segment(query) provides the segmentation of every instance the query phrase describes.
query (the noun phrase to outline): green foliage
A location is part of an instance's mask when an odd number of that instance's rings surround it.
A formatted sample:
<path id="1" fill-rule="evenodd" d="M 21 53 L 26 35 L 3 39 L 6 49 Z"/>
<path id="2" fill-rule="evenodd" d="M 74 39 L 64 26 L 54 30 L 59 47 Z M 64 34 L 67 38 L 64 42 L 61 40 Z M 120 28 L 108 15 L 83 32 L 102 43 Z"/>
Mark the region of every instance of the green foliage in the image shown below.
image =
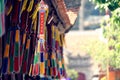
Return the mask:
<path id="1" fill-rule="evenodd" d="M 99 41 L 93 41 L 92 44 L 91 42 L 89 46 L 87 46 L 87 53 L 91 55 L 92 58 L 93 56 L 94 61 L 99 64 L 102 64 L 102 67 L 105 71 L 108 63 L 108 59 L 110 59 L 110 60 L 114 58 L 112 58 L 113 54 L 113 53 L 112 49 L 111 52 L 108 48 L 106 43 Z M 93 46 L 93 44 L 94 44 L 94 45 Z"/>
<path id="2" fill-rule="evenodd" d="M 120 68 L 120 0 L 92 0 L 92 3 L 93 1 L 96 5 L 98 9 L 98 7 L 101 9 L 108 9 L 112 12 L 111 13 L 110 19 L 109 17 L 106 21 L 102 21 L 104 22 L 102 26 L 104 30 L 103 33 L 104 33 L 104 37 L 108 39 L 108 46 L 109 50 L 111 50 L 113 54 L 114 55 L 110 55 L 108 58 L 109 60 L 109 64 L 115 68 Z M 103 56 L 105 56 L 105 57 L 109 55 L 107 54 Z"/>
<path id="3" fill-rule="evenodd" d="M 78 76 L 78 72 L 73 69 L 68 69 L 66 70 L 67 72 L 68 77 L 72 80 L 76 80 Z"/>
<path id="4" fill-rule="evenodd" d="M 104 9 L 108 7 L 111 11 L 113 11 L 118 8 L 120 7 L 120 1 L 118 0 L 91 0 L 92 2 L 96 4 L 97 8 Z"/>

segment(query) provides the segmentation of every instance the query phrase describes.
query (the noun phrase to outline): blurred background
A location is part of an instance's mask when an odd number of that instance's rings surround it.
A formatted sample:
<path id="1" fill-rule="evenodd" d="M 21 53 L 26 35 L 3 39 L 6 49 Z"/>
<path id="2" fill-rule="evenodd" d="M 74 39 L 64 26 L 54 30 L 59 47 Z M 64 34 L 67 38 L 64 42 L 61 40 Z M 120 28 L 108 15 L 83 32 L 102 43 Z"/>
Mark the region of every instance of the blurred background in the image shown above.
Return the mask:
<path id="1" fill-rule="evenodd" d="M 67 12 L 69 16 L 72 23 L 74 23 L 74 25 L 70 31 L 70 32 L 67 33 L 65 37 L 66 41 L 64 49 L 64 53 L 65 61 L 67 72 L 68 80 L 93 80 L 94 77 L 94 80 L 98 80 L 99 74 L 105 75 L 104 70 L 107 67 L 101 68 L 101 65 L 103 61 L 95 59 L 99 57 L 94 55 L 99 54 L 101 54 L 101 58 L 105 56 L 100 53 L 106 53 L 108 50 L 107 46 L 105 46 L 106 42 L 106 38 L 105 40 L 103 36 L 103 31 L 101 27 L 100 28 L 101 23 L 104 18 L 105 14 L 105 12 L 100 12 L 100 10 L 99 9 L 95 9 L 95 5 L 91 2 L 88 0 L 64 0 L 67 8 Z M 100 72 L 101 70 L 101 74 Z"/>

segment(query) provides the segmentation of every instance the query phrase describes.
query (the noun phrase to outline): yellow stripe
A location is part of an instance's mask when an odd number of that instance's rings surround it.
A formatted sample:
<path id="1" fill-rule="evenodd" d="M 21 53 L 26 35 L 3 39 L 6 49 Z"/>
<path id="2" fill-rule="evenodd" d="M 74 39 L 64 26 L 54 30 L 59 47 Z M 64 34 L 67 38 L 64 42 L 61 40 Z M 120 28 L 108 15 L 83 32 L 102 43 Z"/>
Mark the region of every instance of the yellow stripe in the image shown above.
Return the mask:
<path id="1" fill-rule="evenodd" d="M 48 7 L 44 8 L 46 9 L 46 21 L 48 16 L 49 11 Z"/>
<path id="2" fill-rule="evenodd" d="M 30 45 L 30 39 L 27 40 L 26 49 L 28 49 Z"/>
<path id="3" fill-rule="evenodd" d="M 60 38 L 60 33 L 56 27 L 56 41 L 58 41 L 59 45 L 62 46 L 62 44 Z"/>
<path id="4" fill-rule="evenodd" d="M 12 4 L 7 11 L 6 14 L 7 15 L 9 15 L 11 13 L 13 6 L 12 8 Z"/>
<path id="5" fill-rule="evenodd" d="M 62 64 L 64 64 L 64 58 L 62 58 Z"/>
<path id="6" fill-rule="evenodd" d="M 31 1 L 28 7 L 27 11 L 30 12 L 32 10 L 34 2 L 34 0 L 31 0 Z"/>
<path id="7" fill-rule="evenodd" d="M 59 63 L 59 67 L 62 68 L 62 64 L 60 60 Z"/>
<path id="8" fill-rule="evenodd" d="M 52 77 L 53 70 L 54 69 L 50 68 L 50 73 Z"/>
<path id="9" fill-rule="evenodd" d="M 56 54 L 52 53 L 52 59 L 55 59 L 55 55 Z"/>
<path id="10" fill-rule="evenodd" d="M 26 37 L 26 33 L 24 33 L 23 38 L 23 44 L 25 44 Z"/>
<path id="11" fill-rule="evenodd" d="M 29 76 L 30 76 L 32 72 L 32 64 L 30 65 Z"/>
<path id="12" fill-rule="evenodd" d="M 41 64 L 40 62 L 40 74 L 43 75 L 44 75 L 45 71 L 45 66 L 43 61 Z"/>
<path id="13" fill-rule="evenodd" d="M 61 40 L 60 35 L 60 31 L 59 33 L 58 29 L 56 29 L 56 39 L 61 47 L 62 45 L 61 41 L 60 38 Z"/>
<path id="14" fill-rule="evenodd" d="M 20 14 L 22 14 L 22 13 L 26 8 L 28 0 L 24 0 L 22 7 Z"/>
<path id="15" fill-rule="evenodd" d="M 61 35 L 59 33 L 59 39 L 58 42 L 59 40 L 59 45 L 62 46 Z"/>
<path id="16" fill-rule="evenodd" d="M 19 42 L 19 37 L 20 31 L 18 30 L 16 30 L 15 41 L 18 42 Z"/>
<path id="17" fill-rule="evenodd" d="M 59 33 L 58 35 L 58 29 L 57 28 L 55 29 L 56 35 L 56 41 L 58 41 L 58 40 L 59 36 L 58 38 Z"/>
<path id="18" fill-rule="evenodd" d="M 4 57 L 9 57 L 9 48 L 10 48 L 9 44 L 6 44 L 4 55 Z"/>
<path id="19" fill-rule="evenodd" d="M 38 3 L 35 7 L 35 9 L 33 13 L 30 17 L 32 17 L 32 21 L 33 19 L 34 21 L 37 16 L 37 12 L 39 11 L 39 5 Z"/>
<path id="20" fill-rule="evenodd" d="M 37 48 L 37 52 L 40 52 L 40 41 L 38 41 Z"/>
<path id="21" fill-rule="evenodd" d="M 52 26 L 52 36 L 53 40 L 55 37 L 54 32 L 55 34 L 55 30 L 53 24 Z"/>
<path id="22" fill-rule="evenodd" d="M 36 17 L 33 23 L 33 25 L 32 29 L 35 31 L 36 31 L 37 23 L 37 17 Z"/>

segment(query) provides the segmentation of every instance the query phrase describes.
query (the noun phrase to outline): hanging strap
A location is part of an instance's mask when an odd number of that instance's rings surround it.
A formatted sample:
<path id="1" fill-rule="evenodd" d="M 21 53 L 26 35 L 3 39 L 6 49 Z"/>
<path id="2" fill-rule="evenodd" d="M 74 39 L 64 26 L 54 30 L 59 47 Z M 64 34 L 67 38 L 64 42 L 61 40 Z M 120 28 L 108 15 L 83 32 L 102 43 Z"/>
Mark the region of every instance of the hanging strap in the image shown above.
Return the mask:
<path id="1" fill-rule="evenodd" d="M 14 63 L 14 60 L 13 55 L 14 57 L 14 53 L 15 49 L 14 51 L 15 47 L 14 48 L 15 39 L 14 41 L 15 35 L 15 31 L 11 30 L 13 31 L 10 31 L 10 50 L 9 61 L 9 65 L 8 72 L 11 73 L 14 71 L 14 65 L 13 67 Z"/>
<path id="2" fill-rule="evenodd" d="M 61 47 L 64 47 L 62 45 L 61 36 L 58 30 L 58 28 L 56 28 L 56 51 L 57 59 L 56 57 L 57 63 L 57 69 L 58 73 L 57 77 L 60 78 L 61 78 L 63 73 L 62 64 L 62 58 Z"/>
<path id="3" fill-rule="evenodd" d="M 14 48 L 15 46 L 14 55 L 14 72 L 18 73 L 20 70 L 20 30 L 18 28 L 15 32 L 15 39 Z"/>
<path id="4" fill-rule="evenodd" d="M 28 63 L 28 58 L 30 45 L 30 40 L 31 40 L 29 36 L 28 37 L 26 43 L 25 52 L 24 50 L 24 54 L 23 57 L 24 55 L 22 63 L 22 68 L 21 69 L 23 74 L 26 73 L 27 73 L 27 69 L 28 65 L 27 67 Z"/>
<path id="5" fill-rule="evenodd" d="M 36 43 L 36 38 L 37 40 L 36 36 L 37 28 L 37 22 L 38 20 L 37 15 L 34 21 L 31 16 L 35 11 L 35 8 L 37 1 L 34 1 L 34 3 L 31 1 L 28 8 L 27 7 L 27 12 L 31 4 L 33 5 L 34 5 L 31 11 L 32 12 L 28 12 L 31 13 L 29 15 L 29 19 L 30 17 L 31 21 L 29 21 L 29 24 L 31 24 L 30 28 L 31 27 L 30 31 L 31 41 L 30 46 L 30 50 L 28 58 L 29 62 L 28 61 L 28 66 L 29 66 L 27 70 L 28 70 L 29 74 L 29 75 L 33 75 L 32 76 L 38 75 L 39 71 L 39 63 L 38 65 L 39 58 L 38 60 L 39 56 L 37 55 L 36 57 L 36 53 L 37 54 L 35 50 L 36 50 L 36 45 L 35 47 Z M 32 4 L 32 3 L 33 3 L 34 4 Z M 31 22 L 32 23 L 30 23 L 30 22 Z M 37 61 L 36 62 L 36 60 L 37 60 Z M 35 63 L 37 64 L 34 64 Z"/>
<path id="6" fill-rule="evenodd" d="M 51 59 L 52 67 L 52 73 L 53 71 L 52 76 L 56 77 L 57 75 L 57 69 L 56 58 L 55 45 L 55 41 L 56 35 L 55 30 L 55 26 L 52 25 L 52 56 L 51 57 L 52 61 Z"/>
<path id="7" fill-rule="evenodd" d="M 37 40 L 36 36 L 37 24 L 37 17 L 35 23 L 33 23 L 33 25 L 32 29 L 33 33 L 31 35 L 31 39 L 30 48 L 29 59 L 28 66 L 31 66 L 27 69 L 29 70 L 29 75 L 31 75 L 33 66 L 34 61 L 33 63 L 34 59 L 34 53 L 36 46 L 35 47 L 36 43 L 36 38 Z"/>
<path id="8" fill-rule="evenodd" d="M 39 36 L 40 46 L 40 74 L 42 77 L 45 73 L 45 34 L 46 20 L 48 15 L 47 10 L 48 12 L 48 6 L 43 2 L 45 1 L 41 0 L 40 5 L 40 10 L 39 15 L 40 17 L 39 18 L 40 22 L 39 27 L 40 25 L 39 29 L 39 33 L 38 31 L 39 35 L 38 38 Z"/>
<path id="9" fill-rule="evenodd" d="M 4 52 L 2 67 L 2 72 L 3 74 L 7 73 L 8 65 L 9 56 L 10 44 L 10 30 L 7 34 L 7 38 L 6 41 L 7 39 Z"/>
<path id="10" fill-rule="evenodd" d="M 14 29 L 17 29 L 15 31 L 15 35 L 14 42 L 15 40 L 14 45 L 14 54 L 13 59 L 14 57 L 14 63 L 13 68 L 14 66 L 14 72 L 17 73 L 20 71 L 20 27 L 18 25 L 20 21 L 19 20 L 20 16 L 19 18 L 20 14 L 20 6 L 22 2 L 17 0 L 12 2 L 13 8 L 11 14 L 11 24 Z"/>
<path id="11" fill-rule="evenodd" d="M 26 40 L 28 35 L 27 34 L 27 30 L 26 30 L 28 26 L 27 27 L 28 14 L 27 9 L 26 9 L 22 12 L 21 17 L 21 21 L 20 26 L 21 34 L 20 33 L 21 37 L 20 35 L 21 39 L 20 43 L 21 41 L 20 46 L 20 66 L 22 69 L 22 65 L 24 56 L 25 49 L 26 47 L 25 48 Z M 22 71 L 22 70 L 21 69 L 21 71 Z"/>
<path id="12" fill-rule="evenodd" d="M 31 64 L 32 70 L 32 76 L 35 76 L 39 74 L 39 55 L 35 50 L 34 57 L 34 61 L 32 66 Z M 37 43 L 38 45 L 40 44 L 38 43 Z M 36 48 L 37 50 L 37 47 Z"/>

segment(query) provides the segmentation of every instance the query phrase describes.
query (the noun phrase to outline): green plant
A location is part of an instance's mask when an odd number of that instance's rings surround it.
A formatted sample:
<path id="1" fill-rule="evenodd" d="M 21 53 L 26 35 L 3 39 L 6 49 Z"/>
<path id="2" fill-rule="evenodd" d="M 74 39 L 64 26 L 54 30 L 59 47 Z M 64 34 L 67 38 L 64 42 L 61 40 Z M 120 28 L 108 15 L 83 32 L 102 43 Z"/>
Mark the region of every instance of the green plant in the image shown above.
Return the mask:
<path id="1" fill-rule="evenodd" d="M 76 80 L 78 76 L 78 72 L 73 69 L 68 69 L 66 70 L 67 72 L 68 77 L 72 80 Z"/>
<path id="2" fill-rule="evenodd" d="M 87 53 L 91 55 L 91 56 L 95 62 L 95 63 L 103 65 L 102 66 L 101 65 L 102 69 L 106 70 L 106 69 L 108 62 L 107 61 L 111 59 L 112 59 L 113 53 L 112 49 L 111 52 L 108 48 L 106 43 L 102 42 L 97 40 L 98 41 L 95 41 L 91 42 L 89 46 L 87 46 Z M 94 45 L 93 46 L 93 44 L 94 44 Z"/>
<path id="3" fill-rule="evenodd" d="M 98 6 L 96 7 L 102 9 L 106 10 L 104 9 L 109 9 L 111 11 L 111 15 L 110 18 L 106 19 L 108 20 L 103 22 L 105 23 L 102 25 L 103 30 L 104 30 L 103 32 L 104 36 L 108 41 L 108 46 L 109 50 L 113 51 L 112 52 L 112 55 L 111 55 L 108 53 L 104 55 L 105 57 L 109 55 L 108 59 L 109 61 L 109 65 L 115 68 L 120 68 L 120 1 L 118 0 L 92 0 L 92 2 L 93 2 Z"/>

